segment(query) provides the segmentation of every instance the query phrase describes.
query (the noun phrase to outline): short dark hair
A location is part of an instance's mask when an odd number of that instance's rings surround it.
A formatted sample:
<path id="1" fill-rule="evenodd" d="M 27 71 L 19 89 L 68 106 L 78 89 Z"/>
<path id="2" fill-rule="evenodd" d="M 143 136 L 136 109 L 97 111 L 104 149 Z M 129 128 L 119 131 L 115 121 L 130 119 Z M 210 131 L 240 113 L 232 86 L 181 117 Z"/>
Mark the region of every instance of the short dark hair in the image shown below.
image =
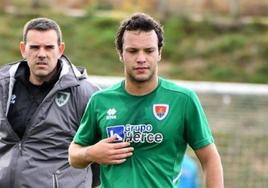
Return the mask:
<path id="1" fill-rule="evenodd" d="M 116 38 L 115 42 L 117 50 L 122 54 L 123 50 L 123 36 L 125 31 L 143 31 L 147 32 L 153 30 L 154 30 L 158 38 L 158 47 L 159 51 L 162 47 L 164 42 L 163 30 L 159 22 L 155 20 L 150 16 L 144 13 L 135 13 L 128 18 L 122 21 L 117 32 Z"/>
<path id="2" fill-rule="evenodd" d="M 52 30 L 56 31 L 58 39 L 57 41 L 59 45 L 62 41 L 62 33 L 60 28 L 58 24 L 53 20 L 46 18 L 34 18 L 26 23 L 24 27 L 23 34 L 23 40 L 25 44 L 27 41 L 27 35 L 29 31 L 30 30 L 45 31 Z"/>

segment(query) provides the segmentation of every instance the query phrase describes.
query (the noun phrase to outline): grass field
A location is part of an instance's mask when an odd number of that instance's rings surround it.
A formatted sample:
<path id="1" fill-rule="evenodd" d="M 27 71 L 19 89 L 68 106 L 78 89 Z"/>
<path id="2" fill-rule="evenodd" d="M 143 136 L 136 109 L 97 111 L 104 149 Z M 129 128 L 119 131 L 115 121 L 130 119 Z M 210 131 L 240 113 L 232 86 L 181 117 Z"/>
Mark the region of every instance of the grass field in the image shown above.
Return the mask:
<path id="1" fill-rule="evenodd" d="M 244 25 L 239 23 L 237 27 L 226 26 L 223 24 L 215 23 L 208 19 L 199 22 L 193 21 L 187 17 L 182 17 L 172 16 L 168 19 L 161 21 L 164 26 L 165 36 L 165 44 L 160 65 L 160 75 L 173 79 L 190 80 L 223 81 L 232 82 L 268 83 L 268 37 L 267 26 L 258 22 L 254 22 Z M 14 61 L 20 58 L 18 47 L 19 42 L 22 38 L 22 29 L 25 22 L 34 17 L 39 16 L 48 16 L 54 19 L 61 25 L 63 32 L 66 45 L 66 53 L 76 65 L 85 66 L 90 74 L 122 76 L 122 65 L 119 61 L 117 55 L 114 45 L 114 37 L 121 17 L 116 16 L 99 16 L 98 12 L 91 11 L 83 17 L 70 17 L 46 11 L 40 11 L 30 13 L 10 15 L 0 13 L 0 54 L 1 60 L 0 64 L 3 64 Z"/>

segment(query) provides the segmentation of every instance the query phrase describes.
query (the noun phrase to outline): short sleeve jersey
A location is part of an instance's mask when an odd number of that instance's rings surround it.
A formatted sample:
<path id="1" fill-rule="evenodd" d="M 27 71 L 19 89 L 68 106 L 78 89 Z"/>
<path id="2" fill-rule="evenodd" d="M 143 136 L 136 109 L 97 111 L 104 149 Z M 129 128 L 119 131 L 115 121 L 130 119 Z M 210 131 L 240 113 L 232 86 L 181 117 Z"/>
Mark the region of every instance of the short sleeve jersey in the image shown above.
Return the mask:
<path id="1" fill-rule="evenodd" d="M 213 142 L 213 138 L 205 114 L 195 93 L 188 89 L 177 86 L 176 84 L 159 77 L 159 83 L 157 88 L 149 94 L 142 96 L 133 96 L 126 92 L 124 88 L 124 82 L 119 83 L 108 89 L 98 92 L 91 98 L 81 121 L 81 124 L 74 138 L 74 143 L 84 146 L 92 145 L 100 140 L 116 134 L 117 141 L 129 141 L 134 148 L 133 155 L 127 159 L 124 163 L 117 165 L 101 165 L 101 180 L 102 188 L 124 188 L 128 187 L 135 188 L 146 188 L 150 187 L 159 188 L 171 188 L 176 186 L 176 181 L 181 168 L 181 162 L 188 143 L 194 150 L 207 146 Z"/>

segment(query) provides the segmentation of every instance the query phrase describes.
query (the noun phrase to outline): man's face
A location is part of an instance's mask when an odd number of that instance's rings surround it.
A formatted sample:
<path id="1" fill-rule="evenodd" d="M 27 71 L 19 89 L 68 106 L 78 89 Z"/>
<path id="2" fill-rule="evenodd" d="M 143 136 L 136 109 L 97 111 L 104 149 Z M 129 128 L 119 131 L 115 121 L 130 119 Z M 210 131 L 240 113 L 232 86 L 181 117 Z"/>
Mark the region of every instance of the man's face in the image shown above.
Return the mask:
<path id="1" fill-rule="evenodd" d="M 52 30 L 42 31 L 33 30 L 29 30 L 27 34 L 27 40 L 26 44 L 23 42 L 20 43 L 20 48 L 22 56 L 27 60 L 30 71 L 30 82 L 36 85 L 41 85 L 45 81 L 49 81 L 53 77 L 56 72 L 56 68 L 58 60 L 64 52 L 64 43 L 58 45 L 58 39 L 56 31 Z"/>
<path id="2" fill-rule="evenodd" d="M 120 56 L 121 61 L 124 63 L 124 67 L 126 78 L 134 82 L 147 82 L 157 76 L 157 72 L 158 64 L 161 58 L 161 53 L 158 49 L 158 39 L 156 34 L 154 30 L 148 32 L 140 31 L 125 31 L 123 38 L 123 48 L 122 53 Z"/>

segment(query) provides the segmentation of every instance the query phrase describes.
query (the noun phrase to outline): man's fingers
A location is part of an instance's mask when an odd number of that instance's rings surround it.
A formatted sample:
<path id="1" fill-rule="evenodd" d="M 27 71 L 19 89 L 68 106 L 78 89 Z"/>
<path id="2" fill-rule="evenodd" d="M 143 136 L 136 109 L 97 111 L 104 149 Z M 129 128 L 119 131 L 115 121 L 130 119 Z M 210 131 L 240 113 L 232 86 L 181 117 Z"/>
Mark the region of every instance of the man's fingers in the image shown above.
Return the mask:
<path id="1" fill-rule="evenodd" d="M 113 143 L 113 149 L 117 149 L 124 148 L 130 146 L 130 143 L 128 142 L 121 142 L 117 143 Z"/>
<path id="2" fill-rule="evenodd" d="M 128 142 L 115 142 L 117 138 L 116 135 L 113 135 L 113 136 L 102 140 L 102 142 L 110 143 L 112 144 L 112 148 L 114 149 L 118 149 L 130 146 L 130 143 Z"/>
<path id="3" fill-rule="evenodd" d="M 126 159 L 118 159 L 116 160 L 112 160 L 105 164 L 120 164 L 126 161 Z"/>
<path id="4" fill-rule="evenodd" d="M 114 135 L 112 136 L 102 140 L 104 142 L 111 143 L 117 140 L 115 139 L 117 138 L 116 135 Z"/>
<path id="5" fill-rule="evenodd" d="M 113 150 L 113 153 L 111 154 L 116 155 L 121 154 L 132 153 L 134 149 L 133 147 L 123 147 L 125 148 L 117 149 Z"/>
<path id="6" fill-rule="evenodd" d="M 124 153 L 115 155 L 114 154 L 112 158 L 116 160 L 126 159 L 127 158 L 133 155 L 133 153 L 131 152 L 127 152 L 129 153 Z"/>

